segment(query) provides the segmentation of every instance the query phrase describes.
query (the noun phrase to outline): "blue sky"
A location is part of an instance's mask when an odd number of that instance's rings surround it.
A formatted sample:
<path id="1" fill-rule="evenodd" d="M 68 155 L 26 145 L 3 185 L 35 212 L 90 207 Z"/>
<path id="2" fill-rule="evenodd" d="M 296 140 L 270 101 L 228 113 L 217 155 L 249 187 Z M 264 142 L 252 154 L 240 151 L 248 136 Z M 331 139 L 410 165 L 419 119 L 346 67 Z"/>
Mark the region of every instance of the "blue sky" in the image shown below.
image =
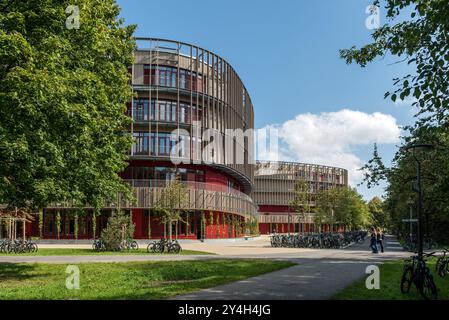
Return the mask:
<path id="1" fill-rule="evenodd" d="M 372 0 L 316 1 L 288 0 L 267 1 L 263 0 L 203 0 L 187 1 L 183 0 L 159 1 L 137 0 L 118 0 L 126 24 L 138 24 L 136 35 L 172 39 L 196 44 L 220 55 L 233 65 L 247 87 L 255 108 L 255 127 L 275 126 L 283 130 L 287 128 L 299 128 L 297 132 L 302 132 L 302 125 L 311 121 L 318 131 L 323 126 L 327 126 L 323 132 L 329 132 L 333 129 L 351 126 L 346 132 L 353 137 L 343 137 L 341 145 L 337 149 L 362 161 L 367 161 L 371 157 L 373 141 L 379 140 L 379 149 L 388 164 L 394 154 L 396 143 L 385 137 L 394 133 L 393 126 L 410 124 L 413 120 L 411 107 L 407 102 L 396 104 L 383 99 L 384 93 L 392 88 L 392 78 L 411 72 L 404 63 L 392 64 L 399 59 L 388 58 L 380 59 L 364 68 L 354 65 L 347 65 L 339 56 L 339 49 L 362 45 L 370 42 L 371 31 L 364 26 L 367 16 L 365 10 Z M 314 157 L 303 157 L 308 150 L 286 139 L 284 146 L 293 160 L 313 160 L 325 162 L 328 157 L 323 156 L 323 149 L 314 152 L 322 152 Z M 382 194 L 382 188 L 368 190 L 364 187 L 358 187 L 359 191 L 367 198 Z M 371 117 L 375 112 L 391 116 L 384 127 L 382 117 Z M 369 129 L 365 139 L 363 127 L 377 121 L 377 125 Z M 366 114 L 357 128 L 352 128 L 351 119 L 355 121 Z M 347 122 L 338 122 L 342 110 L 346 110 Z M 322 147 L 335 150 L 329 141 L 322 141 Z M 386 132 L 379 138 L 374 131 L 382 131 Z M 354 185 L 358 179 L 352 179 Z"/>

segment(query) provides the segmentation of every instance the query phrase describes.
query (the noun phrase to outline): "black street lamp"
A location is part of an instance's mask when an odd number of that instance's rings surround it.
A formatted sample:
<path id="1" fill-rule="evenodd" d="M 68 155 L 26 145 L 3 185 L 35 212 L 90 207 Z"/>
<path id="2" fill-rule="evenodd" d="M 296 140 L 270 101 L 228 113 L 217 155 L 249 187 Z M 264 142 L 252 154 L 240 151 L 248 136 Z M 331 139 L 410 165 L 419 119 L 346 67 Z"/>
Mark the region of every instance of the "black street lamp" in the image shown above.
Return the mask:
<path id="1" fill-rule="evenodd" d="M 422 218 L 421 219 L 422 211 L 423 194 L 421 184 L 421 162 L 417 155 L 426 152 L 433 150 L 435 146 L 428 144 L 416 144 L 405 147 L 406 151 L 411 153 L 417 164 L 417 183 L 418 201 L 416 213 L 417 213 L 418 225 L 417 235 L 418 237 L 418 254 L 419 258 L 422 258 L 423 252 L 423 237 Z"/>

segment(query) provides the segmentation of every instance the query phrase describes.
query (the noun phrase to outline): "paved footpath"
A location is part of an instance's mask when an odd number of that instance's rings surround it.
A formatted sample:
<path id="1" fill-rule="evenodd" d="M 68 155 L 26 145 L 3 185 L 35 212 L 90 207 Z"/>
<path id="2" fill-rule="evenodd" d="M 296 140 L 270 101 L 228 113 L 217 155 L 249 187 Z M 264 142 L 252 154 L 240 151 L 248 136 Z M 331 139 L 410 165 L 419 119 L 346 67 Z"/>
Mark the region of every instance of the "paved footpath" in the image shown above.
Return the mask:
<path id="1" fill-rule="evenodd" d="M 71 256 L 0 256 L 0 263 L 68 263 L 72 264 L 81 263 L 109 262 L 150 261 L 184 261 L 214 259 L 260 259 L 285 260 L 297 263 L 295 266 L 244 280 L 175 297 L 172 299 L 190 299 L 209 300 L 223 299 L 227 300 L 252 299 L 258 300 L 275 299 L 295 300 L 300 299 L 328 299 L 349 285 L 365 276 L 365 270 L 368 265 L 381 263 L 388 260 L 409 257 L 409 253 L 403 252 L 400 246 L 392 237 L 388 237 L 386 252 L 382 254 L 372 254 L 368 247 L 368 240 L 363 244 L 354 245 L 342 250 L 325 249 L 271 248 L 268 237 L 255 241 L 232 244 L 193 243 L 183 245 L 183 249 L 211 252 L 217 255 L 105 255 Z"/>
<path id="2" fill-rule="evenodd" d="M 368 247 L 368 240 L 363 244 L 355 245 L 343 250 L 322 250 L 318 253 L 314 252 L 305 253 L 295 257 L 284 257 L 282 258 L 299 264 L 295 266 L 244 280 L 175 297 L 173 298 L 187 300 L 193 299 L 204 300 L 237 300 L 246 299 L 265 300 L 269 299 L 296 300 L 303 300 L 328 299 L 354 282 L 365 276 L 366 266 L 374 264 L 378 264 L 384 261 L 408 256 L 408 253 L 403 252 L 398 242 L 389 236 L 385 253 L 376 255 L 371 253 Z"/>

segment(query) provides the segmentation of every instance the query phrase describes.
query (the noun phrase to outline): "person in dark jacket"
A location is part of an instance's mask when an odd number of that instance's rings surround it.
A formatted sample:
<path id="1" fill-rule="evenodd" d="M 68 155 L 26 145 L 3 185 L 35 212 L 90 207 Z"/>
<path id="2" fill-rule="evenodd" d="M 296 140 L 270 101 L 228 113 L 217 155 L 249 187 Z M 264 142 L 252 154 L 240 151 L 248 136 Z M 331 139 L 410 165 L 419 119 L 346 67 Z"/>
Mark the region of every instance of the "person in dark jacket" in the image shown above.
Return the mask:
<path id="1" fill-rule="evenodd" d="M 383 233 L 380 228 L 377 228 L 376 238 L 377 242 L 377 245 L 380 247 L 381 253 L 384 253 L 384 248 L 383 243 L 384 237 Z"/>
<path id="2" fill-rule="evenodd" d="M 378 253 L 377 242 L 377 236 L 375 228 L 374 227 L 371 231 L 370 248 L 372 249 L 372 253 Z"/>

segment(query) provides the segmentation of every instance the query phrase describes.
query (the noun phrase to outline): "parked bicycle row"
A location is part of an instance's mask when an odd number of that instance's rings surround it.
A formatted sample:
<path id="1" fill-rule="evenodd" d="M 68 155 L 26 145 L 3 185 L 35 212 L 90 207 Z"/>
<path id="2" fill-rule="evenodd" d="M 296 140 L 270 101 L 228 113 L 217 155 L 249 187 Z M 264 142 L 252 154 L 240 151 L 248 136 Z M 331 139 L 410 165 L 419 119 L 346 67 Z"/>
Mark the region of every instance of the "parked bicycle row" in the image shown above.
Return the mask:
<path id="1" fill-rule="evenodd" d="M 4 240 L 0 240 L 0 253 L 13 253 L 17 254 L 22 253 L 30 253 L 37 252 L 38 250 L 38 245 L 30 239 L 28 240 L 17 239 L 15 240 L 6 239 L 2 239 Z"/>
<path id="2" fill-rule="evenodd" d="M 165 253 L 163 252 L 172 253 L 176 253 L 176 254 L 182 251 L 182 249 L 180 245 L 177 240 L 173 240 L 161 239 L 161 240 L 150 243 L 147 247 L 147 252 L 150 253 Z"/>
<path id="3" fill-rule="evenodd" d="M 101 252 L 109 250 L 118 251 L 122 251 L 139 250 L 139 244 L 134 240 L 130 239 L 124 240 L 118 245 L 112 246 L 112 249 L 110 244 L 106 243 L 101 239 L 98 239 L 93 241 L 92 247 L 94 251 Z M 182 251 L 182 248 L 177 240 L 161 239 L 162 240 L 150 242 L 147 246 L 147 253 L 163 253 L 165 252 L 170 253 L 178 253 Z"/>
<path id="4" fill-rule="evenodd" d="M 336 232 L 300 234 L 291 234 L 287 235 L 275 234 L 271 235 L 271 246 L 274 247 L 309 248 L 332 249 L 337 249 L 348 246 L 353 243 L 363 243 L 367 235 L 367 231 L 351 231 L 349 232 Z"/>
<path id="5" fill-rule="evenodd" d="M 106 243 L 103 239 L 97 239 L 93 241 L 92 247 L 94 251 L 101 252 L 110 250 L 111 251 L 123 251 L 138 250 L 139 248 L 137 241 L 130 239 L 126 239 L 117 244 Z"/>
<path id="6" fill-rule="evenodd" d="M 406 251 L 415 252 L 418 250 L 418 240 L 416 236 L 411 239 L 410 238 L 405 241 L 403 245 L 403 246 Z M 423 249 L 426 250 L 431 250 L 436 249 L 438 248 L 438 244 L 431 238 L 426 237 L 423 241 Z"/>

